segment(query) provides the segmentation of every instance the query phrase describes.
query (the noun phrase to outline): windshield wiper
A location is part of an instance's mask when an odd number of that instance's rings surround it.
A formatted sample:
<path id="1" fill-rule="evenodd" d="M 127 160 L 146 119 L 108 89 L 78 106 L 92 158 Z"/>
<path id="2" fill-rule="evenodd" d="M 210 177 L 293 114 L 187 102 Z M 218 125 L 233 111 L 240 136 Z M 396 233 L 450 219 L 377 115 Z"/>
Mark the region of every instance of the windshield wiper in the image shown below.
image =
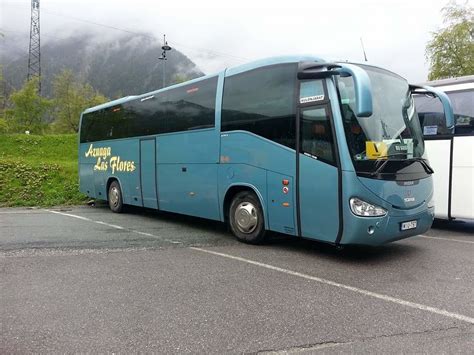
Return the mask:
<path id="1" fill-rule="evenodd" d="M 382 158 L 378 158 L 375 163 L 378 163 L 383 160 L 382 164 L 379 165 L 376 170 L 371 173 L 370 176 L 374 176 L 379 174 L 390 160 L 393 161 L 404 161 L 402 160 L 411 161 L 416 161 L 420 163 L 428 174 L 432 174 L 435 172 L 434 171 L 425 159 L 420 157 L 415 157 L 404 159 L 387 159 L 390 157 L 399 156 L 401 155 L 406 156 L 406 154 L 402 153 L 397 153 L 393 154 L 390 154 Z"/>
<path id="2" fill-rule="evenodd" d="M 420 162 L 420 163 L 428 174 L 433 174 L 434 172 L 434 170 L 432 168 L 424 158 L 420 157 L 415 157 L 408 159 L 411 160 L 415 161 Z"/>
<path id="3" fill-rule="evenodd" d="M 374 176 L 379 174 L 383 169 L 387 163 L 388 161 L 388 159 L 386 160 L 374 171 L 370 174 L 370 176 Z"/>
<path id="4" fill-rule="evenodd" d="M 383 163 L 378 166 L 377 169 L 370 174 L 372 176 L 378 175 L 383 169 L 390 159 L 387 158 L 398 156 L 402 156 L 401 155 L 406 157 L 406 154 L 404 153 L 395 153 L 393 154 L 388 154 L 383 157 L 379 158 L 376 160 L 376 164 L 383 160 Z M 402 160 L 404 159 L 399 159 Z"/>

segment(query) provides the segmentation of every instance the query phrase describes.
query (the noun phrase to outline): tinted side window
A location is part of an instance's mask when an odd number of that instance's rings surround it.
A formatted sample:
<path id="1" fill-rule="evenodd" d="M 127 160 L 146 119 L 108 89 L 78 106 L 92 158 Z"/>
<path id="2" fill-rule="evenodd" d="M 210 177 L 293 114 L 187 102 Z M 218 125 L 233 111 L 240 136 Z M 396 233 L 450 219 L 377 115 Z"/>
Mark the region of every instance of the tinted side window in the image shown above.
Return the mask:
<path id="1" fill-rule="evenodd" d="M 86 137 L 86 141 L 96 141 L 114 139 L 126 137 L 127 128 L 129 123 L 122 105 L 118 105 L 113 107 L 108 108 L 88 114 L 89 117 L 85 120 L 91 123 L 85 126 L 83 125 L 82 131 L 83 131 Z"/>
<path id="2" fill-rule="evenodd" d="M 286 64 L 262 68 L 225 78 L 222 117 L 222 131 L 239 130 L 246 130 L 291 148 L 295 148 L 295 96 L 296 64 Z"/>
<path id="3" fill-rule="evenodd" d="M 468 91 L 461 91 L 457 92 L 447 93 L 452 103 L 455 121 L 455 135 L 474 135 L 474 90 L 470 90 Z"/>
<path id="4" fill-rule="evenodd" d="M 300 114 L 301 120 L 301 151 L 305 154 L 326 162 L 334 163 L 334 147 L 333 138 L 330 124 L 330 120 L 325 107 L 312 107 L 307 109 L 302 109 Z"/>
<path id="5" fill-rule="evenodd" d="M 306 81 L 300 81 L 300 104 L 311 103 L 317 101 L 322 101 L 326 99 L 325 96 L 324 88 L 322 80 L 310 80 Z"/>
<path id="6" fill-rule="evenodd" d="M 103 139 L 102 136 L 104 136 L 104 110 L 95 111 L 90 113 L 84 114 L 82 118 L 80 138 L 80 143 L 95 141 Z"/>
<path id="7" fill-rule="evenodd" d="M 215 126 L 215 105 L 217 85 L 217 77 L 215 77 L 167 91 L 166 90 L 163 106 L 165 113 L 160 119 L 159 126 L 160 133 L 174 132 L 213 127 Z"/>
<path id="8" fill-rule="evenodd" d="M 97 112 L 93 112 L 91 113 L 83 114 L 80 129 L 80 141 L 81 143 L 90 141 L 89 136 L 90 138 L 90 132 L 92 131 L 94 122 L 93 116 L 97 114 Z"/>
<path id="9" fill-rule="evenodd" d="M 84 114 L 81 129 L 81 142 L 115 139 L 189 130 L 213 127 L 215 126 L 215 104 L 217 85 L 217 77 L 208 79 L 156 94 L 102 110 Z"/>
<path id="10" fill-rule="evenodd" d="M 99 124 L 100 128 L 99 131 L 101 135 L 100 139 L 105 140 L 111 139 L 115 139 L 127 137 L 129 129 L 130 123 L 129 118 L 126 111 L 122 105 L 114 107 L 108 108 L 104 110 L 103 118 L 101 124 Z"/>
<path id="11" fill-rule="evenodd" d="M 121 136 L 124 137 L 142 136 L 156 134 L 160 133 L 159 129 L 160 125 L 160 120 L 164 119 L 165 113 L 163 102 L 165 101 L 165 93 L 161 93 L 159 94 L 151 95 L 141 99 L 128 102 L 124 104 L 126 120 L 122 128 Z"/>

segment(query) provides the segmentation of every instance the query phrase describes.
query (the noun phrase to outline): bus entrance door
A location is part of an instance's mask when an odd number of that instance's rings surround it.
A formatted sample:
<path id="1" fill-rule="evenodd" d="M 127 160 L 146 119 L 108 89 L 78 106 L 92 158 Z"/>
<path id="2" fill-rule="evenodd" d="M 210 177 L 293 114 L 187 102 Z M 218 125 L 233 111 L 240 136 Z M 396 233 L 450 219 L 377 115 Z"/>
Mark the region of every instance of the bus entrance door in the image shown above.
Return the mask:
<path id="1" fill-rule="evenodd" d="M 140 140 L 140 174 L 141 190 L 143 205 L 145 207 L 158 209 L 157 187 L 156 180 L 156 142 L 154 138 L 152 139 L 146 139 Z"/>
<path id="2" fill-rule="evenodd" d="M 338 186 L 338 170 L 336 164 L 336 160 L 329 109 L 328 105 L 319 105 L 317 106 L 307 106 L 299 110 L 300 126 L 299 173 L 299 201 L 300 233 L 303 237 L 335 243 L 339 229 Z"/>

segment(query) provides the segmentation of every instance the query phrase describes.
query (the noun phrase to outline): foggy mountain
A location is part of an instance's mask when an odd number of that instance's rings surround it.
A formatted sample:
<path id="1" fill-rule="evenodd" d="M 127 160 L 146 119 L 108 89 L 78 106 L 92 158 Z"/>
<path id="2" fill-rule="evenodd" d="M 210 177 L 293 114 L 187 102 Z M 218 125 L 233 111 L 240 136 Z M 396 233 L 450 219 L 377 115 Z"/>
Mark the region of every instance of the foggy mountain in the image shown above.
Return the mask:
<path id="1" fill-rule="evenodd" d="M 126 34 L 119 37 L 105 39 L 96 35 L 75 35 L 66 39 L 49 38 L 41 48 L 42 82 L 42 94 L 46 96 L 52 96 L 52 83 L 54 76 L 64 69 L 71 69 L 77 78 L 92 85 L 96 89 L 111 99 L 129 95 L 139 94 L 161 88 L 163 84 L 163 61 L 158 59 L 161 55 L 161 44 L 159 40 L 148 34 L 139 35 L 133 34 Z M 28 39 L 6 35 L 0 42 L 1 62 L 5 79 L 8 87 L 17 89 L 21 87 L 26 77 L 28 61 Z M 167 53 L 166 70 L 166 85 L 171 85 L 176 79 L 178 75 L 187 79 L 195 78 L 204 75 L 197 66 L 181 52 L 174 49 Z"/>

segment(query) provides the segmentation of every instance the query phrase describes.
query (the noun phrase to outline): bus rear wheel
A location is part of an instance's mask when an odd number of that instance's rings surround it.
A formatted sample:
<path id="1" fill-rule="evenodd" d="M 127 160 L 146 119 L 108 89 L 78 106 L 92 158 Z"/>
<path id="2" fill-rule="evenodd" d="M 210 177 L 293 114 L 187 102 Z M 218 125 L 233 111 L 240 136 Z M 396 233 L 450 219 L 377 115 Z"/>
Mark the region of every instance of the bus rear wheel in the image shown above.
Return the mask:
<path id="1" fill-rule="evenodd" d="M 109 206 L 112 211 L 117 213 L 121 213 L 123 209 L 123 202 L 121 189 L 119 183 L 116 181 L 114 181 L 110 184 L 108 192 L 108 200 Z"/>
<path id="2" fill-rule="evenodd" d="M 229 215 L 229 224 L 233 233 L 239 241 L 251 244 L 261 244 L 264 240 L 265 232 L 263 212 L 260 202 L 256 195 L 252 192 L 244 191 L 239 193 L 234 197 L 230 206 Z"/>

